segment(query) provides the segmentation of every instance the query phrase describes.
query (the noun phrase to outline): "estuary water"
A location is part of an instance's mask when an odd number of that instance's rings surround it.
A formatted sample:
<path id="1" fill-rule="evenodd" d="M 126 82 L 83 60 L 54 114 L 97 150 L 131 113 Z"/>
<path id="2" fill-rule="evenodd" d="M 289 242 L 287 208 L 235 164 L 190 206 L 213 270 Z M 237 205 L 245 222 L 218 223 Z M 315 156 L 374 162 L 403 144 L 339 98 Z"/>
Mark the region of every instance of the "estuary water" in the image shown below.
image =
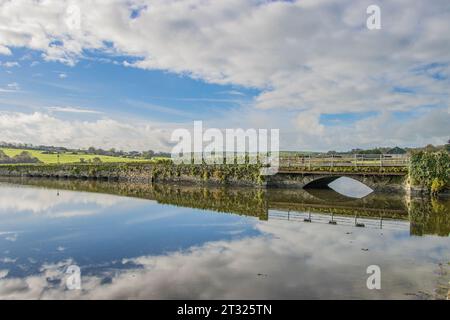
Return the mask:
<path id="1" fill-rule="evenodd" d="M 0 183 L 0 299 L 267 299 L 446 299 L 449 293 L 450 269 L 450 203 L 449 199 L 433 200 L 411 199 L 404 196 L 368 194 L 361 198 L 346 197 L 331 190 L 265 190 L 230 188 L 208 188 L 174 185 L 144 185 L 88 181 L 1 178 Z M 380 273 L 368 273 L 368 266 L 376 266 Z M 66 273 L 75 270 L 79 269 L 79 283 L 76 274 Z"/>

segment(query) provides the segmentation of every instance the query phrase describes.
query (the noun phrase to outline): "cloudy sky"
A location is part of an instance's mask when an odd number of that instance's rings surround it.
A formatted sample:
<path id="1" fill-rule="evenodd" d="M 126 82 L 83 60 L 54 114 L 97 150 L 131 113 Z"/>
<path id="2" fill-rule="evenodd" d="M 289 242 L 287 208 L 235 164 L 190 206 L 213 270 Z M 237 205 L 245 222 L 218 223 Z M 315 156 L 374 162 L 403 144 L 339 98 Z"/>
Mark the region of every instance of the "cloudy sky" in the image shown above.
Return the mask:
<path id="1" fill-rule="evenodd" d="M 338 0 L 265 1 L 261 0 L 84 0 L 78 1 L 46 0 L 0 0 L 0 141 L 85 147 L 93 146 L 106 148 L 170 150 L 169 138 L 173 129 L 179 127 L 192 128 L 194 120 L 203 120 L 208 127 L 231 128 L 280 128 L 281 148 L 293 150 L 345 150 L 350 148 L 394 145 L 407 146 L 443 143 L 449 139 L 450 107 L 450 2 L 446 0 L 423 1 L 419 0 Z M 367 7 L 376 3 L 381 9 L 381 30 L 370 30 L 366 27 Z"/>

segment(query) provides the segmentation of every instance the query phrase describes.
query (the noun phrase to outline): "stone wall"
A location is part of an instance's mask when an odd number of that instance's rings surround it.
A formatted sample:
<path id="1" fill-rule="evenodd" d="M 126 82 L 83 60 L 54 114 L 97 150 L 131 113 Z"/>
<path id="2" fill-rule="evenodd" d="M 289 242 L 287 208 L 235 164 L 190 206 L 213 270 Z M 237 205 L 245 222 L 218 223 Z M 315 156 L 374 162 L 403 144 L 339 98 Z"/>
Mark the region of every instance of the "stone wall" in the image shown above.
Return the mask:
<path id="1" fill-rule="evenodd" d="M 259 174 L 259 167 L 255 165 L 182 165 L 162 164 L 140 163 L 106 163 L 104 164 L 87 164 L 35 165 L 10 165 L 0 166 L 0 176 L 19 177 L 41 177 L 54 178 L 107 180 L 140 183 L 165 182 L 181 182 L 195 184 L 229 185 L 252 186 L 260 187 L 265 185 L 264 180 Z"/>
<path id="2" fill-rule="evenodd" d="M 21 177 L 37 177 L 58 178 L 81 179 L 115 180 L 131 182 L 147 183 L 152 181 L 152 172 L 153 164 L 148 164 L 128 163 L 126 164 L 74 164 L 52 165 L 14 165 L 0 166 L 0 176 Z"/>
<path id="3" fill-rule="evenodd" d="M 260 176 L 260 166 L 254 165 L 183 165 L 140 163 L 105 163 L 101 164 L 74 164 L 52 165 L 33 164 L 27 165 L 0 165 L 0 176 L 27 177 L 67 178 L 84 179 L 109 180 L 137 183 L 167 182 L 186 183 L 198 185 L 226 185 L 262 187 L 302 188 L 311 183 L 315 183 L 319 187 L 323 187 L 330 182 L 342 176 L 349 177 L 364 183 L 375 191 L 386 192 L 412 192 L 419 193 L 420 190 L 412 189 L 407 180 L 407 173 L 375 174 L 352 172 L 341 173 L 337 172 L 291 173 L 279 173 L 273 176 Z"/>

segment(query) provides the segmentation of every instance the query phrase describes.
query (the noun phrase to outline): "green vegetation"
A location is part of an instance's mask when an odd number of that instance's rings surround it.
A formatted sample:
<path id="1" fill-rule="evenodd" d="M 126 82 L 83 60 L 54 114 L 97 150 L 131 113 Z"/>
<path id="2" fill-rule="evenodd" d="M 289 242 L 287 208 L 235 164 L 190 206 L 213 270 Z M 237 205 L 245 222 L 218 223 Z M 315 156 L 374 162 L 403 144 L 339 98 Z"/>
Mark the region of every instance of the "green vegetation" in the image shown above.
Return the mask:
<path id="1" fill-rule="evenodd" d="M 24 184 L 42 186 L 48 188 L 105 193 L 145 199 L 156 200 L 158 203 L 183 207 L 187 207 L 224 213 L 230 213 L 258 217 L 263 220 L 267 220 L 267 210 L 266 191 L 261 189 L 243 188 L 210 187 L 206 188 L 198 186 L 178 186 L 170 184 L 127 183 L 123 182 L 111 183 L 102 181 L 84 180 L 50 179 L 33 179 L 1 178 L 0 176 L 0 181 L 6 181 L 14 183 L 18 182 Z"/>
<path id="2" fill-rule="evenodd" d="M 444 190 L 449 188 L 450 178 L 450 157 L 448 153 L 443 151 L 437 152 L 425 152 L 421 151 L 412 155 L 410 163 L 410 177 L 412 185 L 420 186 L 429 190 L 432 194 L 436 194 Z"/>
<path id="3" fill-rule="evenodd" d="M 261 190 L 251 189 L 244 192 L 222 188 L 218 189 L 214 188 L 182 188 L 174 186 L 165 186 L 155 185 L 153 191 L 156 199 L 158 203 L 167 204 L 184 207 L 196 208 L 204 210 L 211 210 L 219 212 L 251 216 L 257 216 L 263 220 L 267 220 L 268 214 L 265 198 L 265 191 Z"/>
<path id="4" fill-rule="evenodd" d="M 427 234 L 432 234 L 445 237 L 450 236 L 450 213 L 448 208 L 450 207 L 450 199 L 444 199 L 446 200 L 432 198 L 431 201 L 424 201 L 421 199 L 415 199 L 411 202 L 409 210 L 411 223 L 411 234 L 421 236 Z"/>
<path id="5" fill-rule="evenodd" d="M 307 166 L 297 167 L 283 167 L 281 171 L 291 171 L 302 170 L 312 172 L 328 172 L 351 173 L 398 173 L 400 174 L 408 172 L 408 168 L 399 166 L 395 167 L 395 166 L 390 167 L 370 166 L 363 166 L 357 165 L 359 166 L 333 166 L 335 167 L 328 166 L 324 166 L 320 167 L 320 166 L 308 168 Z"/>
<path id="6" fill-rule="evenodd" d="M 214 165 L 198 164 L 200 165 L 188 164 L 173 165 L 171 161 L 163 160 L 165 161 L 160 161 L 153 168 L 152 174 L 155 181 L 176 180 L 182 176 L 188 176 L 204 182 L 210 181 L 222 184 L 226 184 L 231 181 L 241 182 L 243 184 L 261 185 L 264 181 L 264 176 L 259 175 L 261 166 L 256 164 L 244 164 Z"/>
<path id="7" fill-rule="evenodd" d="M 264 181 L 264 177 L 260 175 L 260 165 L 175 165 L 169 160 L 160 159 L 155 161 L 120 163 L 113 162 L 107 163 L 96 163 L 92 162 L 78 163 L 56 164 L 12 164 L 0 166 L 0 175 L 9 176 L 54 177 L 77 178 L 86 179 L 90 178 L 95 179 L 107 179 L 145 182 L 156 181 L 180 181 L 193 182 L 197 184 L 209 183 L 213 184 L 224 185 L 230 183 L 240 185 L 249 185 L 253 186 L 262 185 Z"/>
<path id="8" fill-rule="evenodd" d="M 38 160 L 34 162 L 40 162 L 46 164 L 55 164 L 59 163 L 63 164 L 70 163 L 88 163 L 90 162 L 95 163 L 99 163 L 106 162 L 104 163 L 115 162 L 134 162 L 149 161 L 144 159 L 136 159 L 124 157 L 109 156 L 92 154 L 78 153 L 66 152 L 60 153 L 37 150 L 33 150 L 10 148 L 1 148 L 0 152 L 3 152 L 6 156 L 11 157 L 15 157 L 26 152 L 33 158 Z M 21 162 L 10 162 L 13 163 L 34 163 L 29 161 L 23 161 Z"/>
<path id="9" fill-rule="evenodd" d="M 39 163 L 40 161 L 35 157 L 33 157 L 31 153 L 27 151 L 22 151 L 13 155 L 9 155 L 4 152 L 4 151 L 0 149 L 0 164 L 9 164 L 28 163 L 26 164 L 35 163 Z"/>
<path id="10" fill-rule="evenodd" d="M 130 151 L 116 150 L 115 148 L 105 149 L 92 147 L 92 146 L 86 149 L 84 148 L 73 148 L 57 146 L 39 145 L 38 146 L 26 143 L 11 143 L 0 141 L 0 149 L 19 149 L 31 151 L 42 151 L 43 154 L 69 154 L 78 155 L 76 154 L 103 156 L 117 157 L 121 157 L 133 159 L 144 159 L 148 160 L 157 157 L 161 157 L 166 158 L 170 157 L 170 153 L 164 152 L 156 152 L 152 150 L 144 151 Z"/>
<path id="11" fill-rule="evenodd" d="M 425 146 L 421 147 L 406 147 L 402 148 L 397 146 L 395 147 L 379 147 L 367 149 L 354 148 L 353 150 L 339 152 L 332 150 L 325 153 L 329 155 L 336 154 L 355 154 L 376 155 L 387 154 L 396 155 L 407 154 L 411 154 L 422 151 L 430 152 L 434 152 L 445 151 L 450 152 L 450 140 L 448 140 L 446 144 L 440 145 L 435 145 L 429 144 Z"/>
<path id="12" fill-rule="evenodd" d="M 268 209 L 279 211 L 306 212 L 340 215 L 354 217 L 378 218 L 411 220 L 411 234 L 416 236 L 435 235 L 446 237 L 450 235 L 450 198 L 437 199 L 413 198 L 407 207 L 403 202 L 403 198 L 387 195 L 372 197 L 347 203 L 329 203 L 325 206 L 323 201 L 301 191 L 296 190 L 240 188 L 190 186 L 169 184 L 127 183 L 123 182 L 111 183 L 103 181 L 86 180 L 5 178 L 0 177 L 0 181 L 4 182 L 43 186 L 47 188 L 106 193 L 145 199 L 155 200 L 159 203 L 184 207 L 188 207 L 211 211 L 240 214 L 268 219 Z M 120 166 L 133 166 L 124 164 Z"/>

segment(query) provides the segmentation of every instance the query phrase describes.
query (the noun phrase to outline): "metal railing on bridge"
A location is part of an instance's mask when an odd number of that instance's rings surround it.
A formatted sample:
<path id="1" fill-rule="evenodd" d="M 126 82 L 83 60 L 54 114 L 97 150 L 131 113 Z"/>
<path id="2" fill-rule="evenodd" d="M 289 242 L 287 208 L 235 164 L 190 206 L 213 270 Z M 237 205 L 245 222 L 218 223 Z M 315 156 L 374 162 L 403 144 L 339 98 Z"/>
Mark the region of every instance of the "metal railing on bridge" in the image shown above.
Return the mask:
<path id="1" fill-rule="evenodd" d="M 280 167 L 287 168 L 291 167 L 296 168 L 311 169 L 321 167 L 390 167 L 408 167 L 410 159 L 408 155 L 375 154 L 356 154 L 352 155 L 346 154 L 334 154 L 328 155 L 307 155 L 285 156 L 280 156 Z"/>
<path id="2" fill-rule="evenodd" d="M 410 230 L 410 222 L 407 220 L 399 220 L 383 217 L 376 218 L 360 217 L 356 215 L 352 217 L 351 216 L 331 215 L 307 212 L 284 211 L 274 210 L 270 210 L 268 215 L 269 220 L 282 220 L 296 222 L 301 222 L 325 224 L 353 227 L 375 229 L 402 230 Z"/>

